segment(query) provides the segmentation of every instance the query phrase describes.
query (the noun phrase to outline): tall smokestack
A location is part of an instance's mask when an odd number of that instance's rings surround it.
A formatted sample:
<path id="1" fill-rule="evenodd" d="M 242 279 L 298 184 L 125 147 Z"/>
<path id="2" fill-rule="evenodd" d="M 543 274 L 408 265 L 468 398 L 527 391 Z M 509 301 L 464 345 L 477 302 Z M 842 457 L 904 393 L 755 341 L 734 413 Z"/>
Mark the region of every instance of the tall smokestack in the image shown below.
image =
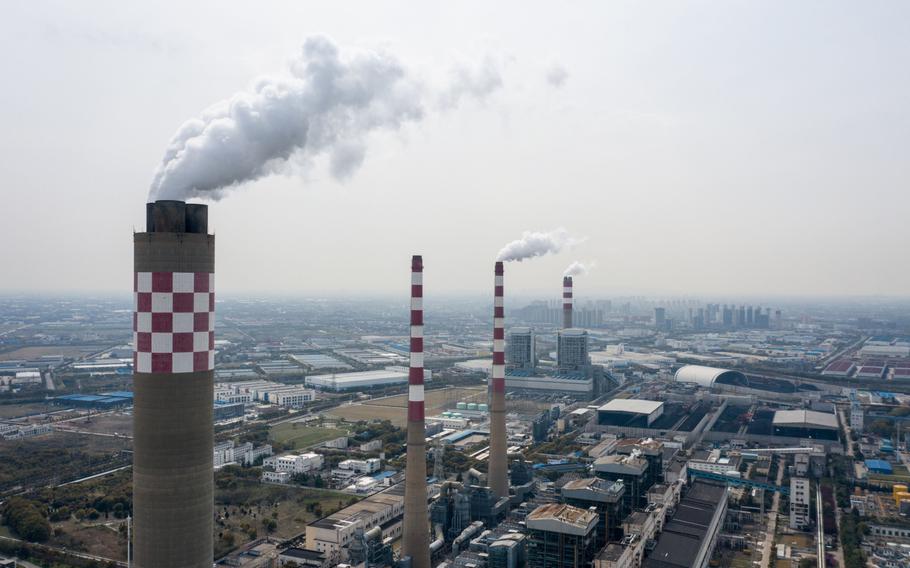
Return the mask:
<path id="1" fill-rule="evenodd" d="M 563 280 L 563 328 L 568 329 L 573 327 L 573 278 L 570 276 L 565 276 Z"/>
<path id="2" fill-rule="evenodd" d="M 405 480 L 405 502 L 403 526 L 402 558 L 410 556 L 412 568 L 430 568 L 430 562 L 427 494 L 426 445 L 424 403 L 423 311 L 422 257 L 415 254 L 412 258 L 411 276 L 410 355 L 407 436 L 407 456 Z"/>
<path id="3" fill-rule="evenodd" d="M 134 565 L 138 568 L 178 567 L 185 568 L 211 568 L 213 561 L 213 449 L 214 287 L 214 236 L 207 234 L 207 206 L 177 201 L 158 201 L 147 204 L 147 232 L 134 234 L 134 443 L 133 471 Z"/>
<path id="4" fill-rule="evenodd" d="M 505 497 L 509 495 L 505 417 L 505 397 L 504 312 L 504 273 L 503 262 L 495 262 L 494 299 L 493 360 L 491 380 L 492 394 L 490 417 L 490 438 L 488 479 L 490 488 L 498 498 Z"/>

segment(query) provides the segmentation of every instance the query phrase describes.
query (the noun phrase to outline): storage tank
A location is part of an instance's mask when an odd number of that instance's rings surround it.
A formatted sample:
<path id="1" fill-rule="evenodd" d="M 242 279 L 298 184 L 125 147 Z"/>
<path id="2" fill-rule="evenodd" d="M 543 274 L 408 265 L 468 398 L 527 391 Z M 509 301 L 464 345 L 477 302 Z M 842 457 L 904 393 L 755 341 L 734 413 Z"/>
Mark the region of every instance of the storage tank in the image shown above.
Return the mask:
<path id="1" fill-rule="evenodd" d="M 457 409 L 460 410 L 466 410 L 467 408 L 467 403 L 463 402 L 458 402 L 456 406 Z"/>
<path id="2" fill-rule="evenodd" d="M 468 403 L 467 408 L 467 410 L 474 411 L 476 411 L 478 407 L 477 403 Z"/>

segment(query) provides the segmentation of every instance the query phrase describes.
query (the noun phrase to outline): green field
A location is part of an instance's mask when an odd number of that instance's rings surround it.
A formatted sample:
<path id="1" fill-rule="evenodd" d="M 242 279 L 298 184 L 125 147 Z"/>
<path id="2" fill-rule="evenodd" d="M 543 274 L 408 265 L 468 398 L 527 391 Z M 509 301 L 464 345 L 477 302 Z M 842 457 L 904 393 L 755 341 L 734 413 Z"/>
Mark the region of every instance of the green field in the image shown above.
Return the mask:
<path id="1" fill-rule="evenodd" d="M 270 430 L 269 437 L 271 441 L 292 444 L 294 450 L 308 447 L 329 440 L 349 434 L 346 430 L 316 427 L 308 427 L 301 423 L 284 423 L 273 427 Z"/>

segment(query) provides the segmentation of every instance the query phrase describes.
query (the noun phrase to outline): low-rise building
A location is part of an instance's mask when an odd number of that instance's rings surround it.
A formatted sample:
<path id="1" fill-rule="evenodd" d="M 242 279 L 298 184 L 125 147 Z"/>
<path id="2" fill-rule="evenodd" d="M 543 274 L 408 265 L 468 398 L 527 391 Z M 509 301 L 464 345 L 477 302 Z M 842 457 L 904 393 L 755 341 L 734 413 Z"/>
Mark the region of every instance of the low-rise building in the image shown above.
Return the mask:
<path id="1" fill-rule="evenodd" d="M 268 457 L 263 460 L 263 466 L 267 468 L 271 468 L 278 472 L 287 472 L 293 475 L 318 470 L 323 467 L 324 460 L 322 455 L 314 453 L 305 453 L 299 455 L 289 454 Z"/>

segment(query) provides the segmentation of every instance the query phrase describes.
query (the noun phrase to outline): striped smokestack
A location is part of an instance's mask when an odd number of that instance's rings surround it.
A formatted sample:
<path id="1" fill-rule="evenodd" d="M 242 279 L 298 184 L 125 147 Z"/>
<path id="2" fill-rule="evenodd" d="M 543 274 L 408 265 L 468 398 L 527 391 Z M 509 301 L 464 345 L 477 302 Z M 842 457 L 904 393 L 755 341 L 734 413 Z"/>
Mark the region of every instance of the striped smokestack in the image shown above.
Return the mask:
<path id="1" fill-rule="evenodd" d="M 504 294 L 504 270 L 502 262 L 495 263 L 494 301 L 493 352 L 493 362 L 491 380 L 492 395 L 490 417 L 490 435 L 489 468 L 488 475 L 490 488 L 498 498 L 505 497 L 509 495 L 505 417 L 505 385 Z"/>
<path id="2" fill-rule="evenodd" d="M 134 234 L 134 403 L 133 510 L 134 528 L 133 565 L 137 568 L 211 568 L 213 561 L 213 399 L 214 357 L 214 236 L 207 234 L 207 206 L 176 201 L 159 201 L 147 204 L 147 231 Z"/>
<path id="3" fill-rule="evenodd" d="M 402 557 L 411 557 L 411 568 L 430 568 L 430 564 L 427 493 L 426 446 L 424 402 L 423 311 L 422 257 L 415 254 L 412 258 L 411 277 L 410 339 L 410 356 L 407 435 L 407 454 L 405 482 L 405 502 L 403 526 Z"/>
<path id="4" fill-rule="evenodd" d="M 568 329 L 573 327 L 573 280 L 571 276 L 565 276 L 563 280 L 563 328 Z"/>

